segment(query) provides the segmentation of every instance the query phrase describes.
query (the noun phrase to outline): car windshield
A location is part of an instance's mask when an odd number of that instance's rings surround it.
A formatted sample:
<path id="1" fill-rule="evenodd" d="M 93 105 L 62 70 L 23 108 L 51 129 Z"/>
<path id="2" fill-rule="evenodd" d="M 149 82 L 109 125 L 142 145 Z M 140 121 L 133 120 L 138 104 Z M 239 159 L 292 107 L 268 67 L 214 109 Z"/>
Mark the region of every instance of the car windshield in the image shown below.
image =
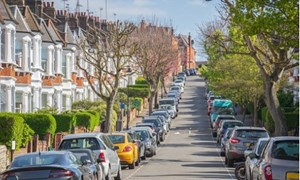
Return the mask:
<path id="1" fill-rule="evenodd" d="M 16 157 L 12 163 L 11 167 L 25 167 L 32 166 L 49 165 L 51 164 L 62 165 L 66 163 L 63 163 L 65 158 L 63 154 L 45 154 L 47 155 L 40 153 L 42 154 L 36 153 L 38 154 L 34 154 L 22 156 Z"/>
<path id="2" fill-rule="evenodd" d="M 124 135 L 108 135 L 109 139 L 111 140 L 113 144 L 118 144 L 125 143 L 125 139 Z"/>
<path id="3" fill-rule="evenodd" d="M 146 119 L 148 120 L 143 120 L 143 122 L 148 123 L 153 123 L 158 127 L 162 126 L 161 125 L 161 124 L 157 122 L 159 121 L 152 119 L 154 120 L 150 119 Z"/>
<path id="4" fill-rule="evenodd" d="M 180 90 L 180 87 L 171 87 L 170 90 Z"/>
<path id="5" fill-rule="evenodd" d="M 100 146 L 98 142 L 95 138 L 80 138 L 76 139 L 67 139 L 63 140 L 59 148 L 60 150 L 75 149 L 83 149 L 88 148 L 86 149 L 96 150 L 100 149 Z"/>
<path id="6" fill-rule="evenodd" d="M 259 130 L 247 129 L 240 129 L 242 130 L 237 130 L 236 133 L 236 137 L 243 138 L 255 138 L 253 139 L 262 138 L 269 137 L 267 132 L 263 130 Z"/>
<path id="7" fill-rule="evenodd" d="M 261 141 L 259 145 L 257 151 L 257 153 L 259 156 L 266 145 L 268 141 Z"/>
<path id="8" fill-rule="evenodd" d="M 161 109 L 165 109 L 170 110 L 172 109 L 172 106 L 160 106 Z"/>
<path id="9" fill-rule="evenodd" d="M 156 115 L 165 117 L 166 119 L 168 117 L 166 113 L 162 112 L 153 112 L 152 115 Z"/>
<path id="10" fill-rule="evenodd" d="M 234 113 L 233 108 L 229 107 L 218 107 L 214 106 L 213 108 L 213 112 L 214 112 L 220 115 L 233 115 Z"/>
<path id="11" fill-rule="evenodd" d="M 145 131 L 135 131 L 135 133 L 140 140 L 144 140 L 149 138 L 149 136 L 147 132 Z"/>
<path id="12" fill-rule="evenodd" d="M 183 81 L 179 80 L 176 80 L 175 83 L 181 83 Z"/>
<path id="13" fill-rule="evenodd" d="M 284 140 L 282 141 L 277 141 L 273 144 L 272 149 L 271 156 L 276 159 L 290 160 L 297 161 L 299 160 L 299 141 L 297 140 Z"/>

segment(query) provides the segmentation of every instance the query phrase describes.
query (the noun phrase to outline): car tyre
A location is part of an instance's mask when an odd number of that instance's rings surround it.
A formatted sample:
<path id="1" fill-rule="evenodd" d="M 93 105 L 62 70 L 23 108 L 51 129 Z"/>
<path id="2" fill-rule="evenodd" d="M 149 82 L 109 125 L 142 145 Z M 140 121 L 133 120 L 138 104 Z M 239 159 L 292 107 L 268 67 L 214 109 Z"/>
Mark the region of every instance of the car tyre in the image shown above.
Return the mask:
<path id="1" fill-rule="evenodd" d="M 121 180 L 122 173 L 121 169 L 121 165 L 119 165 L 117 176 L 113 179 L 116 180 Z"/>
<path id="2" fill-rule="evenodd" d="M 139 166 L 139 164 L 141 160 L 140 155 L 135 163 L 135 166 Z"/>
<path id="3" fill-rule="evenodd" d="M 128 166 L 130 170 L 131 169 L 135 169 L 135 162 L 134 162 Z"/>
<path id="4" fill-rule="evenodd" d="M 220 155 L 221 156 L 225 156 L 225 152 L 222 152 L 221 150 Z"/>
<path id="5" fill-rule="evenodd" d="M 231 159 L 227 158 L 227 166 L 229 167 L 233 167 L 234 163 L 235 162 Z"/>

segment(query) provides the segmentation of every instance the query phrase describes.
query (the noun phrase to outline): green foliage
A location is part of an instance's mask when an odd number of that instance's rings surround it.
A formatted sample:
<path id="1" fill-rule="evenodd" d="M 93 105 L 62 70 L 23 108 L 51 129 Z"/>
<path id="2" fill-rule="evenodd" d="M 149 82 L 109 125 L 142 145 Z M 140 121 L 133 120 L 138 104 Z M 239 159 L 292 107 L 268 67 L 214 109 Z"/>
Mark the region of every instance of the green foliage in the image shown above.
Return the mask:
<path id="1" fill-rule="evenodd" d="M 22 136 L 22 141 L 21 145 L 22 147 L 26 147 L 26 146 L 28 143 L 32 138 L 34 134 L 34 131 L 30 128 L 28 124 L 24 123 L 24 126 Z"/>
<path id="2" fill-rule="evenodd" d="M 16 141 L 16 149 L 19 149 L 23 143 L 23 139 L 25 141 L 23 138 L 24 123 L 24 119 L 21 117 L 17 115 L 5 113 L 1 113 L 0 116 L 0 143 L 2 143 L 6 145 L 9 149 L 11 148 L 11 144 L 13 140 Z"/>
<path id="3" fill-rule="evenodd" d="M 140 76 L 136 79 L 135 84 L 148 84 L 146 85 L 150 84 L 141 76 Z"/>
<path id="4" fill-rule="evenodd" d="M 76 122 L 75 121 L 74 114 L 72 113 L 65 113 L 61 114 L 53 114 L 51 115 L 55 118 L 57 126 L 56 130 L 56 134 L 58 132 L 64 132 L 71 133 L 72 128 L 74 127 Z"/>
<path id="5" fill-rule="evenodd" d="M 96 107 L 100 105 L 100 102 L 94 102 L 86 100 L 81 100 L 83 101 L 74 102 L 72 105 L 72 109 L 77 110 L 75 109 L 80 110 L 87 110 L 93 107 Z"/>
<path id="6" fill-rule="evenodd" d="M 278 99 L 281 107 L 292 107 L 294 106 L 293 101 L 293 94 L 291 92 L 287 92 L 287 93 L 282 91 L 278 91 L 277 94 Z"/>
<path id="7" fill-rule="evenodd" d="M 136 97 L 136 98 L 131 99 L 131 108 L 134 108 L 138 110 L 139 111 L 140 111 L 143 104 L 143 99 L 141 98 Z"/>
<path id="8" fill-rule="evenodd" d="M 55 107 L 48 107 L 40 109 L 39 110 L 34 113 L 43 114 L 57 114 L 58 113 L 58 109 Z"/>
<path id="9" fill-rule="evenodd" d="M 34 132 L 39 135 L 40 139 L 43 139 L 48 132 L 53 136 L 55 134 L 56 128 L 56 121 L 54 117 L 52 115 L 48 114 L 20 114 L 20 116 L 24 118 L 25 121 Z"/>
<path id="10" fill-rule="evenodd" d="M 93 124 L 94 127 L 99 125 L 100 123 L 100 112 L 99 111 L 89 110 L 87 111 L 85 112 L 87 112 L 94 115 L 95 117 L 94 126 Z"/>
<path id="11" fill-rule="evenodd" d="M 137 84 L 133 85 L 128 85 L 129 88 L 149 88 L 149 85 L 147 84 Z"/>
<path id="12" fill-rule="evenodd" d="M 126 94 L 122 92 L 118 92 L 118 94 L 116 98 L 117 100 L 118 98 L 119 103 L 124 103 L 124 105 L 127 101 L 127 95 Z"/>
<path id="13" fill-rule="evenodd" d="M 145 98 L 149 98 L 150 94 L 150 92 L 148 88 L 128 88 L 128 93 L 129 97 L 136 97 Z M 119 91 L 123 93 L 127 94 L 127 88 L 120 88 Z"/>
<path id="14" fill-rule="evenodd" d="M 299 126 L 299 111 L 297 112 L 289 112 L 285 113 L 285 118 L 286 116 L 287 122 L 288 130 L 292 130 L 298 128 Z"/>
<path id="15" fill-rule="evenodd" d="M 120 113 L 121 112 L 120 105 L 118 102 L 115 102 L 113 105 L 113 110 L 117 112 L 115 113 Z"/>
<path id="16" fill-rule="evenodd" d="M 95 122 L 97 121 L 97 117 L 90 113 L 86 112 L 79 112 L 75 114 L 76 124 L 77 127 L 83 127 L 89 130 L 89 131 L 93 131 L 95 126 Z"/>
<path id="17" fill-rule="evenodd" d="M 208 71 L 208 70 L 207 66 L 203 65 L 202 64 L 201 68 L 198 69 L 200 70 L 198 70 L 201 76 L 206 77 L 207 77 L 208 73 L 207 75 Z"/>

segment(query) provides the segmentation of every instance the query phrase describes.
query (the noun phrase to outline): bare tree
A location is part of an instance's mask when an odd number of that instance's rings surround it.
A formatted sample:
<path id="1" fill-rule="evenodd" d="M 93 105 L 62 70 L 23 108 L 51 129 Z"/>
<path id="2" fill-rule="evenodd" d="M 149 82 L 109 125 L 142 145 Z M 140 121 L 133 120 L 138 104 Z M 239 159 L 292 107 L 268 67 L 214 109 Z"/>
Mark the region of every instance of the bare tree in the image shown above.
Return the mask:
<path id="1" fill-rule="evenodd" d="M 165 78 L 167 67 L 169 68 L 170 64 L 172 64 L 176 57 L 174 49 L 172 45 L 173 37 L 173 32 L 171 28 L 158 26 L 154 25 L 148 25 L 144 22 L 142 22 L 140 27 L 137 30 L 134 36 L 135 36 L 136 40 L 140 46 L 140 49 L 137 54 L 137 62 L 142 71 L 144 78 L 148 81 L 150 90 L 149 107 L 149 114 L 151 114 L 153 109 L 153 103 L 154 97 L 158 91 L 159 83 Z"/>
<path id="2" fill-rule="evenodd" d="M 115 100 L 119 87 L 120 80 L 130 74 L 134 73 L 134 71 L 128 71 L 130 67 L 134 64 L 134 56 L 138 48 L 137 44 L 132 42 L 129 37 L 136 27 L 133 23 L 116 21 L 118 22 L 108 24 L 106 29 L 99 29 L 89 28 L 85 34 L 86 39 L 82 39 L 79 45 L 81 49 L 82 58 L 77 58 L 77 66 L 83 71 L 88 82 L 95 94 L 106 102 L 105 132 L 111 132 L 112 128 L 112 123 L 111 116 Z M 83 65 L 86 63 L 95 70 L 95 72 Z"/>

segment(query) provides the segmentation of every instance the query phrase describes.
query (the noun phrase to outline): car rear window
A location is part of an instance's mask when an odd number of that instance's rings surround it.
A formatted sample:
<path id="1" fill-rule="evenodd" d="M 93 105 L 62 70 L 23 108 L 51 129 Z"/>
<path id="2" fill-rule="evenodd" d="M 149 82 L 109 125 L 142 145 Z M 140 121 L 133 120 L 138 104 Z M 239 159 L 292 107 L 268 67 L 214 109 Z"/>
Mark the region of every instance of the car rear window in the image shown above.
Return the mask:
<path id="1" fill-rule="evenodd" d="M 225 129 L 230 128 L 234 128 L 236 126 L 243 126 L 243 123 L 239 122 L 224 122 L 223 125 L 224 130 Z"/>
<path id="2" fill-rule="evenodd" d="M 100 145 L 96 138 L 77 138 L 75 139 L 67 139 L 63 140 L 60 146 L 59 147 L 60 150 L 77 149 L 88 149 L 95 150 L 104 149 L 104 147 Z"/>
<path id="3" fill-rule="evenodd" d="M 290 160 L 297 161 L 299 160 L 299 141 L 297 140 L 286 140 L 284 141 L 277 141 L 273 143 L 272 149 L 271 156 L 276 159 Z"/>
<path id="4" fill-rule="evenodd" d="M 109 138 L 113 144 L 118 144 L 125 143 L 125 136 L 121 135 L 108 135 Z"/>
<path id="5" fill-rule="evenodd" d="M 240 129 L 242 130 L 237 130 L 235 134 L 235 137 L 244 138 L 254 138 L 254 139 L 258 138 L 262 138 L 269 137 L 267 132 L 263 130 L 259 130 L 247 129 Z"/>
<path id="6" fill-rule="evenodd" d="M 15 158 L 11 166 L 12 167 L 20 167 L 33 166 L 46 165 L 55 164 L 59 165 L 63 165 L 63 160 L 66 158 L 61 154 L 46 154 L 48 155 L 43 154 L 39 155 L 40 154 L 31 154 L 33 155 L 20 156 Z"/>
<path id="7" fill-rule="evenodd" d="M 138 139 L 145 140 L 143 139 L 148 139 L 149 137 L 148 133 L 145 131 L 135 131 L 135 133 L 138 137 Z"/>

